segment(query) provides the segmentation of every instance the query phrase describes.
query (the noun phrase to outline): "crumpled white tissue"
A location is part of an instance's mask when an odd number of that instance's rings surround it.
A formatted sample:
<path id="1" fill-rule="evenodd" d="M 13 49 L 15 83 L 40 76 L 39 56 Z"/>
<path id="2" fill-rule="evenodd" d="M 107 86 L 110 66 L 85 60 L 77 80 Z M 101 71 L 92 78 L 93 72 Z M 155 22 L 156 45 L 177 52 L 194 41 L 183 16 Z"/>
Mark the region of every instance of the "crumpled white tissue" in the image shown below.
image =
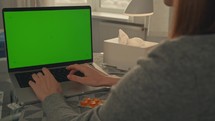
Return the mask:
<path id="1" fill-rule="evenodd" d="M 130 38 L 128 36 L 123 30 L 119 29 L 119 37 L 118 35 L 119 40 L 119 44 L 127 45 L 131 46 L 140 47 L 144 48 L 145 46 L 145 44 L 143 43 L 145 43 L 143 39 L 136 37 L 128 39 Z"/>

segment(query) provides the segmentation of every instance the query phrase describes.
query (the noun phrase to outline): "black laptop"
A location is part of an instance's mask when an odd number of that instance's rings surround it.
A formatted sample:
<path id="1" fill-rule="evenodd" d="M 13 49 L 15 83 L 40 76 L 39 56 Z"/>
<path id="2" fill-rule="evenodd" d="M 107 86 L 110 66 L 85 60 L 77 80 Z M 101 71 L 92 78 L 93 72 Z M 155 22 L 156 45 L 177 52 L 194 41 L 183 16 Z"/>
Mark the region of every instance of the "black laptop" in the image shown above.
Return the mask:
<path id="1" fill-rule="evenodd" d="M 65 66 L 72 64 L 79 63 L 77 64 L 85 63 L 89 63 L 93 62 L 92 37 L 91 10 L 91 6 L 74 6 L 70 7 L 45 7 L 23 8 L 3 8 L 3 17 L 5 33 L 6 45 L 6 50 L 8 67 L 8 71 L 18 97 L 20 101 L 26 103 L 30 103 L 38 100 L 29 86 L 28 82 L 31 78 L 31 74 L 40 71 L 43 66 L 49 68 L 59 82 L 61 82 L 65 97 L 84 93 L 92 90 L 99 89 L 93 87 L 85 86 L 81 84 L 74 82 L 68 80 L 66 76 L 70 72 L 65 69 Z"/>

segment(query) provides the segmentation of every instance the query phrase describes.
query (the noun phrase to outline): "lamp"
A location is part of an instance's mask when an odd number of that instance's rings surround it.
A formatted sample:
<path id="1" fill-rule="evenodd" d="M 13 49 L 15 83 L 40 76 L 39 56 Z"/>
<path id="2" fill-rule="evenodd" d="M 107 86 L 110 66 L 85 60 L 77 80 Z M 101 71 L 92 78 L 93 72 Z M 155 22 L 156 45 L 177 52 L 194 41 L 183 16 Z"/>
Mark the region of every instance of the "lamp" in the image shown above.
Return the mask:
<path id="1" fill-rule="evenodd" d="M 145 41 L 147 38 L 149 26 L 149 21 L 150 17 L 153 13 L 153 0 L 132 0 L 129 4 L 124 13 L 129 16 L 134 17 L 145 17 L 144 25 L 143 29 L 145 32 L 145 39 L 144 37 Z"/>
<path id="2" fill-rule="evenodd" d="M 164 0 L 165 5 L 169 6 L 173 6 L 173 0 Z"/>

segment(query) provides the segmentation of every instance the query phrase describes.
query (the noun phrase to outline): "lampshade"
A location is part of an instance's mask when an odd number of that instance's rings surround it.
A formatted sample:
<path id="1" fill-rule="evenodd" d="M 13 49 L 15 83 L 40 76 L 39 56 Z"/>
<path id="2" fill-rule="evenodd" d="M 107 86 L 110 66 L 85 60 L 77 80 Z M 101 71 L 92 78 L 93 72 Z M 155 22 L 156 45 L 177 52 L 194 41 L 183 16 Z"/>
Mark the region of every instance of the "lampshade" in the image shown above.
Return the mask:
<path id="1" fill-rule="evenodd" d="M 132 0 L 126 9 L 124 13 L 129 16 L 148 16 L 153 14 L 153 0 Z"/>
<path id="2" fill-rule="evenodd" d="M 165 5 L 169 6 L 173 6 L 173 0 L 164 0 Z"/>
<path id="3" fill-rule="evenodd" d="M 170 6 L 174 5 L 173 4 L 173 0 L 164 0 L 165 5 Z"/>

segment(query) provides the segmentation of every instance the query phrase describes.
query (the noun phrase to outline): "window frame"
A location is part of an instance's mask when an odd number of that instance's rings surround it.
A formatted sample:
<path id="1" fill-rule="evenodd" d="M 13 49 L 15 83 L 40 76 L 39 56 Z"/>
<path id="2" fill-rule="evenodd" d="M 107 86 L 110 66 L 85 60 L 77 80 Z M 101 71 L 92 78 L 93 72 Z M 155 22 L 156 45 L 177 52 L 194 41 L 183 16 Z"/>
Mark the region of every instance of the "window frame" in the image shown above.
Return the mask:
<path id="1" fill-rule="evenodd" d="M 101 0 L 96 0 L 92 1 L 96 3 L 94 3 L 96 11 L 103 12 L 117 13 L 124 13 L 125 9 L 121 9 L 107 8 L 102 8 L 101 5 Z"/>
<path id="2" fill-rule="evenodd" d="M 91 6 L 93 11 L 99 12 L 103 12 L 118 13 L 124 13 L 125 10 L 124 9 L 120 9 L 108 8 L 102 8 L 101 5 L 101 0 L 87 0 L 87 3 L 81 3 L 73 4 L 75 3 L 68 4 L 58 4 L 58 5 L 55 3 L 53 3 L 57 6 L 62 5 L 64 6 L 64 5 L 68 6 L 67 5 L 69 6 L 70 5 L 90 5 Z"/>
<path id="3" fill-rule="evenodd" d="M 90 5 L 90 4 L 89 0 L 86 1 L 88 2 L 84 3 L 64 3 L 66 4 L 62 3 L 58 3 L 58 4 L 54 2 L 54 5 L 57 6 L 69 6 L 82 5 Z"/>

